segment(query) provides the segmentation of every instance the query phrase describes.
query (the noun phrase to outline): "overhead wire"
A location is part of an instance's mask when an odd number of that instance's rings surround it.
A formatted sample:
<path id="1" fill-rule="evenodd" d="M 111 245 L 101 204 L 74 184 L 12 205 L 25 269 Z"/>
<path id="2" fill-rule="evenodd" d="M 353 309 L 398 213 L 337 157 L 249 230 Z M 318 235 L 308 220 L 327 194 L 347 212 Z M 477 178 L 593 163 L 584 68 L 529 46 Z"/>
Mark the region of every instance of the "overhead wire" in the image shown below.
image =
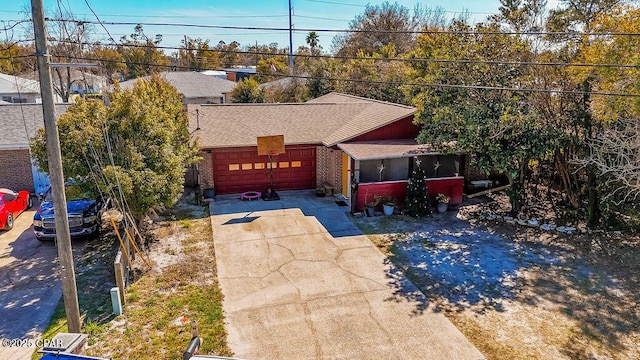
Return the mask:
<path id="1" fill-rule="evenodd" d="M 584 67 L 640 68 L 640 64 L 595 63 L 577 63 L 555 62 L 520 61 L 486 60 L 460 59 L 435 59 L 408 57 L 367 57 L 336 55 L 327 55 L 293 54 L 294 57 L 303 58 L 313 58 L 337 60 L 380 61 L 414 62 L 423 63 L 453 63 L 476 64 L 503 65 L 549 66 Z M 260 51 L 238 51 L 219 49 L 199 49 L 200 51 L 205 52 L 245 55 L 252 56 L 259 55 L 276 57 L 286 55 L 276 53 Z M 156 45 L 155 49 L 172 50 L 184 50 L 184 47 L 172 46 L 166 46 Z M 148 46 L 143 44 L 127 44 L 121 43 L 116 46 L 138 48 L 148 48 Z M 93 42 L 85 42 L 86 45 L 96 45 L 107 46 L 111 44 L 105 44 Z M 56 40 L 55 42 L 65 43 L 65 40 Z"/>
<path id="2" fill-rule="evenodd" d="M 318 32 L 345 33 L 370 33 L 393 34 L 441 34 L 464 35 L 497 35 L 540 36 L 559 36 L 563 35 L 578 36 L 640 36 L 640 33 L 634 32 L 580 32 L 560 31 L 556 32 L 542 31 L 523 31 L 519 32 L 511 31 L 496 31 L 492 30 L 478 31 L 474 30 L 464 31 L 438 30 L 437 29 L 425 30 L 404 30 L 358 29 L 331 29 L 297 28 L 292 31 L 299 32 L 309 32 L 313 31 Z M 248 26 L 210 25 L 185 23 L 164 23 L 142 22 L 103 21 L 104 24 L 116 26 L 155 26 L 176 27 L 199 28 L 222 29 L 249 30 L 286 31 L 290 31 L 290 27 L 270 27 Z M 46 21 L 83 22 L 97 24 L 95 21 L 58 19 L 47 18 Z"/>
<path id="3" fill-rule="evenodd" d="M 572 94 L 583 95 L 587 94 L 599 96 L 640 97 L 640 94 L 630 93 L 606 92 L 569 90 L 524 88 L 500 87 L 477 85 L 463 85 L 436 83 L 410 82 L 402 81 L 383 81 L 375 80 L 355 79 L 339 78 L 322 76 L 295 75 L 275 73 L 265 73 L 257 72 L 256 75 L 309 79 L 349 82 L 364 83 L 383 85 L 410 86 L 416 86 L 445 88 L 471 89 L 508 91 L 519 92 L 561 94 Z M 153 63 L 131 62 L 125 62 L 118 60 L 109 60 L 86 57 L 79 60 L 88 60 L 101 61 L 115 63 L 123 63 L 135 65 L 145 65 L 154 67 L 180 69 L 192 71 L 192 68 L 187 66 L 171 65 Z"/>

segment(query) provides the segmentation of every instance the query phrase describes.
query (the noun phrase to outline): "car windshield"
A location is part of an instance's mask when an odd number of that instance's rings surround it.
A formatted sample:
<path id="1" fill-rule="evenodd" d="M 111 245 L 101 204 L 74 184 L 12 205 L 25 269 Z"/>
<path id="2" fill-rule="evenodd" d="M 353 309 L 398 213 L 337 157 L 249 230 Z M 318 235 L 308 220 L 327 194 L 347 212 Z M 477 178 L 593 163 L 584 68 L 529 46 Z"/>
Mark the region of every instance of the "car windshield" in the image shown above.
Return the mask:
<path id="1" fill-rule="evenodd" d="M 79 188 L 71 185 L 65 188 L 66 201 L 79 200 L 84 200 L 91 199 L 89 192 L 80 192 Z M 43 201 L 48 202 L 53 202 L 52 191 L 50 187 L 45 193 Z"/>

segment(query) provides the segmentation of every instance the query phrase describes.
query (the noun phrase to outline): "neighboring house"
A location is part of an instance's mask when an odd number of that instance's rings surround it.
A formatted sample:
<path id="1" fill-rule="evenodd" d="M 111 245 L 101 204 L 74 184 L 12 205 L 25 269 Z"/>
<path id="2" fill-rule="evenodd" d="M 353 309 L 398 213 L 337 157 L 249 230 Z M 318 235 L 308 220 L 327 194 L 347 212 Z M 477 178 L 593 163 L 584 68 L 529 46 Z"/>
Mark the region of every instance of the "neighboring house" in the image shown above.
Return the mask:
<path id="1" fill-rule="evenodd" d="M 255 67 L 250 67 L 248 68 L 229 68 L 223 69 L 227 74 L 227 80 L 238 82 L 246 78 L 253 76 L 255 76 L 257 72 Z"/>
<path id="2" fill-rule="evenodd" d="M 49 183 L 48 177 L 42 173 L 33 165 L 29 148 L 30 139 L 35 136 L 37 130 L 44 127 L 42 104 L 1 104 L 0 109 L 0 188 L 9 188 L 15 190 L 21 190 L 25 189 L 29 191 L 39 193 L 45 190 Z M 56 105 L 56 117 L 62 115 L 67 109 L 69 105 Z"/>
<path id="3" fill-rule="evenodd" d="M 203 158 L 198 165 L 199 184 L 204 187 L 213 187 L 218 194 L 264 190 L 269 184 L 269 172 L 270 162 L 268 156 L 257 156 L 257 136 L 284 135 L 286 153 L 277 156 L 273 166 L 274 185 L 276 190 L 314 189 L 327 184 L 346 199 L 355 198 L 356 207 L 360 208 L 375 195 L 392 195 L 401 203 L 406 195 L 406 183 L 418 159 L 427 172 L 429 190 L 444 193 L 452 197 L 452 203 L 461 203 L 464 182 L 462 165 L 464 161 L 464 155 L 441 155 L 428 146 L 415 143 L 420 128 L 412 123 L 417 108 L 337 93 L 331 93 L 305 103 L 295 104 L 241 104 L 189 106 L 190 132 L 198 140 Z M 356 183 L 359 191 L 353 194 Z"/>
<path id="4" fill-rule="evenodd" d="M 10 103 L 41 103 L 40 89 L 39 82 L 34 80 L 0 73 L 0 100 Z"/>
<path id="5" fill-rule="evenodd" d="M 227 74 L 225 71 L 215 70 L 204 70 L 206 71 L 201 71 L 201 73 L 208 76 L 213 76 L 222 79 L 227 79 Z"/>
<path id="6" fill-rule="evenodd" d="M 71 84 L 69 88 L 69 93 L 72 94 L 86 95 L 87 94 L 101 94 L 107 85 L 107 78 L 102 76 L 96 75 L 89 73 L 76 70 L 71 70 Z M 58 81 L 54 79 L 55 86 L 59 86 Z"/>
<path id="7" fill-rule="evenodd" d="M 178 92 L 183 95 L 183 104 L 222 104 L 227 102 L 227 96 L 237 84 L 234 82 L 196 72 L 164 72 L 159 75 L 164 78 L 170 83 L 177 88 Z M 120 87 L 124 89 L 131 88 L 137 79 L 120 82 Z"/>

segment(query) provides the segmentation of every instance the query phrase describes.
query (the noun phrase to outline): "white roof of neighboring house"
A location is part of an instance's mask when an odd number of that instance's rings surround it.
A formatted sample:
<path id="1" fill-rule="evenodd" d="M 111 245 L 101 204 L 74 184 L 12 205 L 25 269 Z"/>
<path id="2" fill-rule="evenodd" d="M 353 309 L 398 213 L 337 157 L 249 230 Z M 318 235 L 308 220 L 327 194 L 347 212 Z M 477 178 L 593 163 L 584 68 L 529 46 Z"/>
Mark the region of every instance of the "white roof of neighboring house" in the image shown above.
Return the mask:
<path id="1" fill-rule="evenodd" d="M 202 74 L 210 76 L 225 76 L 228 74 L 224 71 L 216 70 L 206 70 L 201 72 Z"/>
<path id="2" fill-rule="evenodd" d="M 222 97 L 224 93 L 230 93 L 237 84 L 235 82 L 196 72 L 163 72 L 160 75 L 177 88 L 178 92 L 182 94 L 186 98 L 195 98 Z M 132 88 L 137 79 L 133 79 L 120 83 L 121 89 Z M 145 79 L 149 79 L 148 75 Z"/>
<path id="3" fill-rule="evenodd" d="M 25 93 L 40 93 L 39 81 L 37 81 L 15 76 L 0 73 L 0 93 L 8 94 Z"/>
<path id="4" fill-rule="evenodd" d="M 13 149 L 11 150 L 22 149 L 28 149 L 30 140 L 36 133 L 37 129 L 44 128 L 42 104 L 2 104 L 0 107 L 0 132 L 3 136 L 0 136 L 0 150 Z M 65 113 L 69 105 L 67 104 L 57 104 L 55 107 L 56 118 Z"/>

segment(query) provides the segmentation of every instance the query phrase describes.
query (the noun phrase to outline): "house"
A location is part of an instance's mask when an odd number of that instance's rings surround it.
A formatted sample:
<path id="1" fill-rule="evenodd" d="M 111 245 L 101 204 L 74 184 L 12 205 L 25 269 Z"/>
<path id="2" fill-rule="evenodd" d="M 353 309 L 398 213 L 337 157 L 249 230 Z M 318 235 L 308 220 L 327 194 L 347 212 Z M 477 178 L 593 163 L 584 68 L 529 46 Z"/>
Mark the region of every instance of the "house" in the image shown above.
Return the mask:
<path id="1" fill-rule="evenodd" d="M 237 84 L 235 82 L 196 72 L 164 72 L 159 75 L 164 78 L 170 83 L 175 86 L 179 93 L 183 95 L 183 104 L 222 104 L 227 102 L 227 96 Z M 131 88 L 137 79 L 133 79 L 120 83 L 120 87 L 124 89 Z"/>
<path id="2" fill-rule="evenodd" d="M 429 177 L 427 181 L 430 193 L 442 192 L 452 197 L 452 203 L 461 203 L 464 182 L 463 171 L 464 155 L 442 155 L 430 147 L 414 142 L 420 128 L 412 123 L 416 109 L 412 107 L 337 93 L 331 93 L 304 103 L 292 104 L 251 104 L 195 105 L 188 107 L 190 132 L 200 145 L 202 158 L 198 166 L 199 184 L 204 187 L 213 187 L 218 194 L 238 193 L 264 190 L 269 184 L 269 171 L 272 166 L 275 190 L 313 189 L 327 185 L 343 197 L 355 202 L 356 208 L 362 208 L 364 203 L 372 200 L 374 195 L 392 194 L 400 203 L 406 194 L 406 184 L 414 166 L 423 166 Z M 268 156 L 259 156 L 257 152 L 257 136 L 284 135 L 286 153 L 278 155 L 271 162 Z"/>
<path id="3" fill-rule="evenodd" d="M 242 80 L 256 75 L 257 71 L 255 67 L 249 67 L 245 68 L 227 68 L 223 69 L 227 75 L 227 80 L 238 82 Z"/>
<path id="4" fill-rule="evenodd" d="M 9 103 L 41 103 L 41 99 L 39 82 L 37 81 L 21 77 L 0 73 L 0 100 Z"/>
<path id="5" fill-rule="evenodd" d="M 227 74 L 225 71 L 217 70 L 206 70 L 199 72 L 205 75 L 210 76 L 216 77 L 222 79 L 227 79 Z"/>
<path id="6" fill-rule="evenodd" d="M 40 172 L 33 164 L 30 154 L 29 144 L 30 140 L 40 128 L 44 128 L 42 104 L 0 104 L 0 130 L 2 134 L 0 138 L 0 188 L 9 188 L 15 190 L 21 190 L 25 189 L 34 192 L 39 193 L 45 190 L 49 183 L 47 175 Z M 56 105 L 55 109 L 56 117 L 62 115 L 67 109 L 69 105 Z"/>
<path id="7" fill-rule="evenodd" d="M 69 93 L 82 95 L 93 94 L 101 94 L 107 83 L 107 78 L 103 76 L 77 70 L 71 70 L 70 79 L 71 77 L 71 83 L 69 89 Z M 54 86 L 59 86 L 59 82 L 54 76 Z"/>

